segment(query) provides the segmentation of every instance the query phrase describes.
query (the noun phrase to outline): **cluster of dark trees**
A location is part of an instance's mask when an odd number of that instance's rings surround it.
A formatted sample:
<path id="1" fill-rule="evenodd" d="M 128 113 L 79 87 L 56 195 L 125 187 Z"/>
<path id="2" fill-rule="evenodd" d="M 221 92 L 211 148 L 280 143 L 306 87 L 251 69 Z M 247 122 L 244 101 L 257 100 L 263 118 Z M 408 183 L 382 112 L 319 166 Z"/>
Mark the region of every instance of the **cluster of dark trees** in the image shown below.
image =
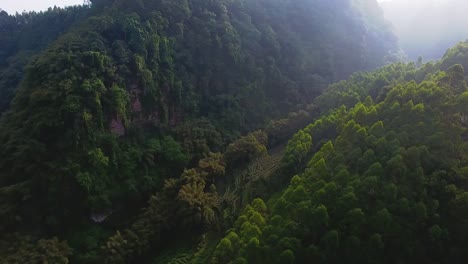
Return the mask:
<path id="1" fill-rule="evenodd" d="M 59 8 L 50 8 L 44 12 L 34 12 L 11 15 L 0 9 L 0 115 L 8 109 L 16 89 L 24 75 L 25 68 L 32 59 L 60 36 L 66 32 L 76 23 L 80 21 L 89 15 L 90 11 L 89 7 L 83 6 L 74 6 L 65 9 Z"/>

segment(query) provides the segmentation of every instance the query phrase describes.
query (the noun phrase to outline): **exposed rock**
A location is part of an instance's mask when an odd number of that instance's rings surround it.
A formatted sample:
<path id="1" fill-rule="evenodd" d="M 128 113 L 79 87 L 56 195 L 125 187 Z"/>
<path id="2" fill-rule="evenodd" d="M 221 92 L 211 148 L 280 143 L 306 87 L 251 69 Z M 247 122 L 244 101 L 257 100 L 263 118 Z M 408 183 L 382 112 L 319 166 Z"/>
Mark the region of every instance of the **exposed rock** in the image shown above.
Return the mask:
<path id="1" fill-rule="evenodd" d="M 122 119 L 119 117 L 116 116 L 112 119 L 110 127 L 112 133 L 116 135 L 121 136 L 125 135 L 125 128 Z"/>

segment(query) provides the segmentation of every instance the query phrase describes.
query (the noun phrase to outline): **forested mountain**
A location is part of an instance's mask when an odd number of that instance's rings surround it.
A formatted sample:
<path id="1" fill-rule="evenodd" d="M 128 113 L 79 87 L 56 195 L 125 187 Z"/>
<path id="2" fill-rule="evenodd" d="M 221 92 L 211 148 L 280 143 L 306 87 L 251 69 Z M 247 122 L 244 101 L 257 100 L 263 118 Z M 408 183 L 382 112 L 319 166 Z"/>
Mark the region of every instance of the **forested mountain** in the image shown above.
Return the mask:
<path id="1" fill-rule="evenodd" d="M 428 64 L 392 64 L 370 73 L 352 73 L 373 70 L 395 60 L 399 47 L 375 0 L 93 0 L 90 6 L 51 9 L 45 13 L 10 16 L 1 12 L 0 26 L 2 42 L 0 91 L 4 113 L 0 122 L 0 259 L 5 263 L 305 263 L 315 262 L 454 263 L 466 257 L 463 249 L 466 245 L 464 174 L 468 166 L 465 160 L 465 84 L 463 67 L 467 66 L 467 43 L 461 43 L 449 51 L 440 62 Z"/>
<path id="2" fill-rule="evenodd" d="M 394 64 L 370 73 L 355 74 L 348 80 L 330 86 L 316 101 L 322 115 L 292 137 L 288 144 L 283 160 L 284 172 L 291 177 L 289 186 L 265 201 L 258 198 L 245 208 L 225 237 L 221 239 L 210 257 L 215 263 L 464 263 L 467 257 L 465 249 L 468 243 L 466 171 L 468 163 L 466 103 L 468 89 L 464 67 L 453 62 L 466 62 L 466 43 L 461 43 L 447 52 L 442 61 L 417 67 L 413 64 Z"/>
<path id="3" fill-rule="evenodd" d="M 66 32 L 72 27 L 74 23 L 80 21 L 89 15 L 90 8 L 82 6 L 78 6 L 65 9 L 57 8 L 51 8 L 47 11 L 38 13 L 34 12 L 13 15 L 9 15 L 0 9 L 0 115 L 8 109 L 16 88 L 19 84 L 23 76 L 25 66 L 31 61 L 34 55 L 45 49 L 48 45 L 55 40 L 62 34 Z"/>

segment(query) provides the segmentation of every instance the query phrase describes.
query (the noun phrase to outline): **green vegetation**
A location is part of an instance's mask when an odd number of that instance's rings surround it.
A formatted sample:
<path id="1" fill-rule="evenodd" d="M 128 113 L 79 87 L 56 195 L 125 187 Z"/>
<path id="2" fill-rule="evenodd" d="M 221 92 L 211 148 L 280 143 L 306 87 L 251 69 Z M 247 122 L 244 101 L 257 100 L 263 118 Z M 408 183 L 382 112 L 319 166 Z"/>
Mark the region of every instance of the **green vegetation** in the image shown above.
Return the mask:
<path id="1" fill-rule="evenodd" d="M 448 51 L 441 62 L 426 64 L 392 64 L 368 73 L 351 74 L 356 71 L 370 70 L 394 60 L 395 41 L 372 0 L 295 1 L 189 0 L 168 1 L 158 0 L 94 0 L 90 6 L 11 16 L 1 12 L 0 31 L 12 30 L 1 54 L 0 92 L 10 94 L 2 98 L 0 132 L 0 259 L 6 263 L 229 263 L 389 262 L 457 262 L 465 257 L 467 229 L 464 218 L 467 196 L 464 190 L 467 169 L 465 131 L 468 94 L 463 68 L 466 42 Z M 48 33 L 38 34 L 57 20 L 62 22 Z M 24 53 L 34 54 L 15 64 Z M 21 19 L 31 19 L 24 25 L 18 23 Z M 33 46 L 21 47 L 21 40 Z"/>
<path id="2" fill-rule="evenodd" d="M 288 144 L 283 162 L 292 177 L 288 187 L 270 199 L 267 204 L 258 199 L 244 209 L 233 226 L 220 241 L 211 259 L 215 263 L 460 263 L 466 258 L 467 234 L 468 227 L 465 220 L 466 194 L 466 175 L 468 147 L 466 141 L 465 96 L 468 92 L 463 69 L 459 64 L 451 66 L 445 71 L 439 71 L 449 61 L 458 61 L 450 55 L 462 57 L 455 52 L 460 47 L 454 47 L 440 63 L 424 65 L 418 69 L 414 64 L 397 64 L 388 66 L 371 73 L 358 73 L 347 81 L 330 86 L 317 100 L 324 115 L 294 135 Z"/>
<path id="3" fill-rule="evenodd" d="M 26 66 L 33 58 L 61 35 L 70 29 L 76 23 L 84 19 L 90 15 L 90 8 L 82 6 L 77 6 L 64 9 L 55 7 L 40 13 L 33 12 L 13 15 L 9 15 L 0 9 L 0 115 L 9 108 L 10 102 L 14 96 L 14 91 L 22 79 Z"/>

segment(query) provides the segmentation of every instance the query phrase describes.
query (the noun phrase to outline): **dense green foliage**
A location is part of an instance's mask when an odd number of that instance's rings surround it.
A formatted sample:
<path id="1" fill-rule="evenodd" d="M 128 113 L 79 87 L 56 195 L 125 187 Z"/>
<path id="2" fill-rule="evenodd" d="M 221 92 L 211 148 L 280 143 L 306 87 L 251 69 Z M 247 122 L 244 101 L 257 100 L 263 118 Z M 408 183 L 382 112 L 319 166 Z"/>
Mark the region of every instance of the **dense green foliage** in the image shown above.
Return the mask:
<path id="1" fill-rule="evenodd" d="M 440 63 L 424 65 L 418 68 L 413 64 L 396 64 L 382 68 L 375 72 L 354 75 L 350 80 L 330 86 L 317 100 L 324 115 L 294 135 L 287 146 L 284 163 L 289 172 L 298 173 L 291 179 L 288 187 L 265 203 L 258 199 L 244 209 L 232 228 L 220 242 L 211 256 L 214 263 L 463 263 L 467 257 L 465 248 L 468 244 L 468 226 L 465 218 L 467 202 L 466 175 L 468 147 L 466 143 L 466 97 L 468 90 L 462 65 L 457 64 L 447 68 L 446 62 L 463 62 L 465 54 L 456 46 Z"/>
<path id="2" fill-rule="evenodd" d="M 44 49 L 61 35 L 66 32 L 77 22 L 89 16 L 90 10 L 88 7 L 80 6 L 64 8 L 51 7 L 48 11 L 38 13 L 34 12 L 10 15 L 0 9 L 0 114 L 8 109 L 10 102 L 14 96 L 14 92 L 22 79 L 26 65 L 32 60 L 34 56 Z"/>
<path id="3" fill-rule="evenodd" d="M 459 42 L 458 44 L 451 48 L 446 52 L 441 60 L 441 65 L 442 69 L 447 69 L 453 65 L 458 63 L 461 64 L 466 70 L 468 67 L 468 40 L 463 42 Z"/>

